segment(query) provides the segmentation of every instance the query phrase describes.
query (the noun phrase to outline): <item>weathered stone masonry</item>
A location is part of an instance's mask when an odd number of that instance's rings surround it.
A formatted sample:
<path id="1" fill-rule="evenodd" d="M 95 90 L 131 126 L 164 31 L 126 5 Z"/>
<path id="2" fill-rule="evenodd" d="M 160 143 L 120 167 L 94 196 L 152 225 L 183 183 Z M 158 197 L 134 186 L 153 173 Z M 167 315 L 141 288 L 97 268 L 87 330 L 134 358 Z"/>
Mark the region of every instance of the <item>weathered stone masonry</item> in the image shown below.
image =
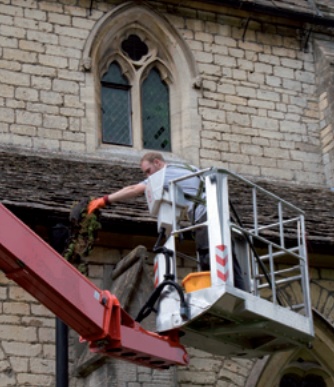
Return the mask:
<path id="1" fill-rule="evenodd" d="M 319 31 L 312 34 L 306 50 L 302 50 L 300 37 L 303 28 L 298 22 L 250 15 L 246 12 L 205 4 L 200 8 L 190 5 L 151 1 L 148 8 L 153 18 L 159 15 L 166 20 L 175 36 L 179 34 L 189 48 L 198 74 L 191 93 L 197 97 L 193 103 L 198 115 L 193 136 L 188 136 L 182 146 L 190 145 L 198 150 L 188 157 L 203 167 L 215 165 L 247 175 L 297 184 L 333 187 L 334 150 L 333 129 L 333 36 Z M 89 11 L 90 1 L 68 0 L 57 1 L 29 0 L 0 0 L 0 142 L 2 146 L 85 159 L 111 159 L 120 149 L 112 146 L 102 146 L 99 142 L 100 121 L 97 89 L 99 81 L 93 69 L 83 68 L 83 52 L 86 44 L 98 22 L 124 1 L 94 1 L 92 12 Z M 21 289 L 1 275 L 0 280 L 0 386 L 55 386 L 55 317 Z M 220 358 L 190 349 L 191 365 L 187 368 L 160 373 L 123 363 L 107 362 L 100 370 L 85 377 L 71 377 L 71 387 L 140 386 L 245 386 L 250 387 L 249 376 L 257 363 L 253 360 Z M 331 269 L 314 268 L 311 273 L 312 305 L 333 326 L 334 316 L 333 285 L 333 273 Z M 119 259 L 126 252 L 112 251 L 103 261 L 92 256 L 89 268 L 90 277 L 98 286 L 102 286 L 105 266 Z M 75 371 L 76 351 L 70 346 L 70 371 Z M 122 149 L 122 155 L 138 158 L 136 150 Z M 187 114 L 180 112 L 185 126 L 191 120 Z M 71 343 L 77 342 L 77 336 L 71 332 Z M 134 2 L 133 7 L 146 6 L 140 2 Z M 42 191 L 44 182 L 36 182 Z M 181 87 L 188 89 L 191 85 L 184 83 Z"/>
<path id="2" fill-rule="evenodd" d="M 324 172 L 319 120 L 319 99 L 316 90 L 313 46 L 310 41 L 308 53 L 301 50 L 297 27 L 277 27 L 274 21 L 256 20 L 250 23 L 246 30 L 243 26 L 243 19 L 222 9 L 220 13 L 194 11 L 181 7 L 172 15 L 168 14 L 162 4 L 159 10 L 182 36 L 191 49 L 203 84 L 198 96 L 198 108 L 202 123 L 200 150 L 201 166 L 216 165 L 226 167 L 240 173 L 312 184 L 325 184 L 329 174 Z M 58 152 L 76 152 L 83 153 L 94 146 L 97 154 L 99 150 L 92 133 L 99 131 L 99 121 L 93 119 L 86 102 L 86 93 L 92 91 L 91 82 L 99 82 L 89 73 L 83 72 L 81 66 L 82 50 L 92 28 L 105 12 L 113 9 L 113 4 L 99 4 L 90 15 L 87 9 L 76 5 L 43 1 L 22 2 L 18 1 L 6 1 L 1 7 L 1 59 L 0 63 L 1 133 L 3 143 Z M 331 128 L 329 123 L 323 129 L 322 139 Z M 325 163 L 329 169 L 328 151 L 325 147 Z"/>

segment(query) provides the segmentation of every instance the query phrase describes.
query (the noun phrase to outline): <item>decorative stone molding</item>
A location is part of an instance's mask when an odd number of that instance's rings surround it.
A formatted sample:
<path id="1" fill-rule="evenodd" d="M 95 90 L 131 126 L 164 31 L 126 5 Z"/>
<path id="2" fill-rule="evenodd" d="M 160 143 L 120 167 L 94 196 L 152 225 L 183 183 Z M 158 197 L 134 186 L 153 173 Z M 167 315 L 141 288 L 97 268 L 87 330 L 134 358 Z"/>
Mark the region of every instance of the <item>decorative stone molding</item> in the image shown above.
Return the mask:
<path id="1" fill-rule="evenodd" d="M 132 87 L 132 113 L 134 150 L 142 150 L 141 139 L 141 121 L 140 90 L 138 86 L 152 67 L 156 67 L 162 78 L 169 86 L 170 100 L 170 111 L 172 146 L 173 155 L 187 160 L 195 164 L 199 164 L 199 133 L 201 126 L 201 121 L 198 111 L 198 91 L 201 87 L 202 82 L 192 52 L 176 29 L 162 15 L 158 14 L 147 7 L 133 2 L 126 2 L 110 11 L 97 22 L 86 41 L 81 62 L 84 69 L 90 73 L 86 75 L 91 80 L 86 88 L 85 95 L 95 95 L 96 99 L 87 101 L 87 115 L 94 118 L 94 123 L 87 124 L 86 130 L 88 134 L 89 143 L 86 147 L 92 152 L 101 151 L 106 152 L 122 148 L 118 146 L 102 144 L 100 138 L 101 116 L 99 104 L 100 96 L 100 78 L 113 60 L 117 60 Z M 132 34 L 139 37 L 148 48 L 148 52 L 137 61 L 129 59 L 125 53 L 120 49 L 121 44 Z M 131 151 L 127 147 L 126 152 Z"/>
<path id="2" fill-rule="evenodd" d="M 334 91 L 333 87 L 334 79 L 334 43 L 329 41 L 325 41 L 316 40 L 315 45 L 316 49 L 315 52 L 317 58 L 316 63 L 316 76 L 319 99 L 319 106 L 321 122 L 320 135 L 322 155 L 327 186 L 334 187 L 334 177 L 333 173 L 334 167 L 334 98 Z"/>
<path id="3" fill-rule="evenodd" d="M 245 387 L 255 387 L 278 386 L 282 377 L 287 374 L 294 374 L 301 378 L 311 375 L 316 375 L 322 378 L 326 382 L 328 386 L 334 383 L 333 375 L 334 373 L 334 368 L 332 360 L 333 356 L 333 326 L 328 315 L 323 315 L 317 310 L 313 308 L 313 312 L 315 331 L 315 338 L 310 348 L 299 348 L 293 351 L 281 352 L 269 357 L 256 360 L 246 382 Z M 317 301 L 318 304 L 320 300 L 320 295 Z"/>

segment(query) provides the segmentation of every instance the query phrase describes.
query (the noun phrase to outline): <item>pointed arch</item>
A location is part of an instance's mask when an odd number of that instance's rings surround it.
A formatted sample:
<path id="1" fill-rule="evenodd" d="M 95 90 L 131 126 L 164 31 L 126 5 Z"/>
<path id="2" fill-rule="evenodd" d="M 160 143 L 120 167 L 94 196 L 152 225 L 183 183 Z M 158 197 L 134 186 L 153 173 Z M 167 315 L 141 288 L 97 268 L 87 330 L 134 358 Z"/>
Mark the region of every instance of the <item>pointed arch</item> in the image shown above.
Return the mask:
<path id="1" fill-rule="evenodd" d="M 322 380 L 329 386 L 334 385 L 334 366 L 333 362 L 334 350 L 334 329 L 332 324 L 323 316 L 314 310 L 314 316 L 315 338 L 310 348 L 299 348 L 295 350 L 284 352 L 280 352 L 272 356 L 262 359 L 257 360 L 247 380 L 245 387 L 254 387 L 279 386 L 285 375 L 292 375 L 302 380 L 314 376 Z"/>
<path id="2" fill-rule="evenodd" d="M 201 125 L 200 117 L 198 113 L 198 95 L 199 75 L 196 64 L 191 51 L 180 34 L 169 22 L 166 18 L 152 10 L 146 5 L 139 5 L 133 2 L 127 2 L 116 7 L 97 22 L 86 42 L 83 53 L 82 66 L 86 72 L 89 88 L 85 93 L 90 110 L 86 128 L 90 142 L 89 150 L 97 152 L 101 150 L 106 151 L 106 147 L 102 144 L 100 131 L 101 125 L 101 101 L 99 80 L 102 72 L 106 70 L 113 60 L 117 60 L 130 82 L 131 88 L 133 135 L 133 152 L 140 154 L 143 150 L 142 139 L 141 98 L 140 85 L 152 68 L 156 68 L 169 89 L 169 100 L 172 153 L 177 156 L 187 159 L 194 163 L 199 163 L 199 132 Z M 126 52 L 121 49 L 122 43 L 131 36 L 137 36 L 148 51 L 143 50 L 143 56 L 130 60 Z M 95 96 L 94 101 L 89 98 L 89 91 Z M 92 119 L 94 124 L 90 124 Z"/>

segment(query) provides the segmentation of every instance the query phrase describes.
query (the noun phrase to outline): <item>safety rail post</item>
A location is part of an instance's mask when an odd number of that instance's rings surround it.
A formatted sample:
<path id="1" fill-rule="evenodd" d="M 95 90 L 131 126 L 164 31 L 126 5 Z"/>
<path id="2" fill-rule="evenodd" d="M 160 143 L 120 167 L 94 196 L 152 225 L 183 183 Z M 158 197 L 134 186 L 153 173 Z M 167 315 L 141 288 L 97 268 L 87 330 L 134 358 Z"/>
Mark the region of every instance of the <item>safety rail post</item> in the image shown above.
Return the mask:
<path id="1" fill-rule="evenodd" d="M 230 217 L 229 211 L 228 190 L 228 175 L 225 173 L 221 173 L 214 169 L 212 173 L 206 176 L 207 213 L 208 223 L 211 227 L 208 227 L 209 237 L 210 262 L 211 266 L 211 279 L 212 285 L 218 285 L 225 284 L 233 286 L 234 282 L 233 264 L 231 238 L 231 232 L 229 223 Z"/>
<path id="2" fill-rule="evenodd" d="M 282 202 L 280 201 L 278 202 L 278 206 L 279 224 L 279 230 L 281 246 L 284 247 L 285 247 L 284 230 L 283 213 Z"/>
<path id="3" fill-rule="evenodd" d="M 302 266 L 303 273 L 304 291 L 304 303 L 306 306 L 306 314 L 312 321 L 312 313 L 310 293 L 310 285 L 308 280 L 309 276 L 308 267 L 307 257 L 306 240 L 306 233 L 305 228 L 304 215 L 302 214 L 300 215 L 301 223 L 301 228 L 302 250 L 302 255 L 304 258 Z"/>
<path id="4" fill-rule="evenodd" d="M 270 244 L 268 245 L 269 255 L 269 264 L 271 277 L 272 291 L 272 295 L 273 303 L 276 304 L 277 304 L 276 292 L 275 273 L 273 258 L 272 251 L 272 244 Z"/>
<path id="5" fill-rule="evenodd" d="M 258 235 L 258 224 L 257 207 L 257 194 L 256 187 L 253 187 L 252 191 L 253 207 L 253 227 L 254 225 L 255 234 Z"/>

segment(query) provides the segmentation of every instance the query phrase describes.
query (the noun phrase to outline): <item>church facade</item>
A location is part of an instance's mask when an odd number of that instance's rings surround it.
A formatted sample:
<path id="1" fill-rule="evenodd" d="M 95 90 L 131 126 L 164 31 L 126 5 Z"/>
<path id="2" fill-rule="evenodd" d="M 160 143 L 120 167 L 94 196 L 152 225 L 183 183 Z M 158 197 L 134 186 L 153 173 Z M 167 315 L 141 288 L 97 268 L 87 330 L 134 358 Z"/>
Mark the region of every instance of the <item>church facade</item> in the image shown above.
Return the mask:
<path id="1" fill-rule="evenodd" d="M 63 0 L 59 2 L 42 0 L 1 0 L 0 13 L 0 201 L 48 241 L 48 229 L 54 220 L 67 219 L 73 203 L 86 196 L 100 196 L 142 179 L 138 164 L 142 154 L 153 149 L 163 153 L 167 161 L 193 164 L 203 168 L 214 166 L 230 170 L 266 187 L 304 210 L 309 251 L 310 288 L 315 328 L 314 347 L 282 352 L 259 359 L 224 358 L 189 348 L 190 365 L 161 372 L 87 354 L 74 331 L 70 333 L 69 368 L 69 385 L 74 387 L 89 386 L 246 386 L 288 386 L 303 382 L 321 386 L 334 386 L 333 348 L 334 288 L 333 254 L 334 240 L 334 69 L 334 6 L 326 0 L 234 1 L 137 1 Z M 0 386 L 52 386 L 56 384 L 55 316 L 1 273 L 0 282 L 1 315 L 0 320 Z M 87 260 L 89 278 L 100 287 L 110 287 L 110 274 L 116 263 L 143 244 L 146 264 L 151 272 L 156 228 L 143 200 L 139 199 L 102 212 L 102 227 L 95 248 Z M 184 262 L 178 262 L 180 274 L 190 269 Z"/>

